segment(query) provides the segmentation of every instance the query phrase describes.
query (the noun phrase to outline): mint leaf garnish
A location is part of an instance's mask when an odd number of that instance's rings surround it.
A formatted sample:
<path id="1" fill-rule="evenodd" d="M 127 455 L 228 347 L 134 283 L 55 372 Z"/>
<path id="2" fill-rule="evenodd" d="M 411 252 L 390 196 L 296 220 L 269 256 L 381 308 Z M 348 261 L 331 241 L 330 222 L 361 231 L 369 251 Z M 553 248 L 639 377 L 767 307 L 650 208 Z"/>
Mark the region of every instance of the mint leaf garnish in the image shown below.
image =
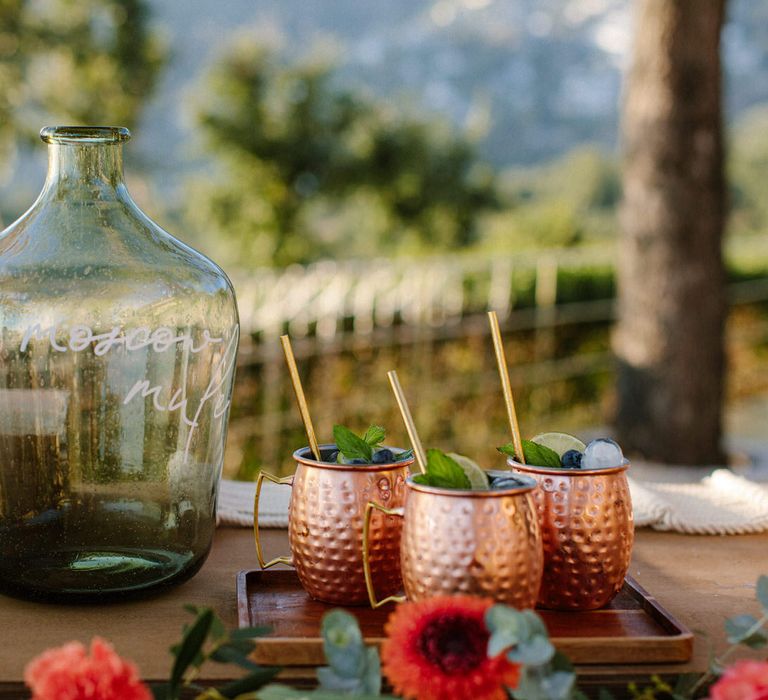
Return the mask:
<path id="1" fill-rule="evenodd" d="M 537 466 L 555 468 L 560 468 L 562 465 L 560 456 L 552 449 L 529 440 L 522 440 L 523 450 L 526 464 L 532 466 Z M 512 442 L 497 448 L 498 451 L 514 458 L 518 458 Z"/>
<path id="2" fill-rule="evenodd" d="M 515 445 L 511 442 L 497 448 L 497 451 L 501 453 L 509 456 L 515 459 L 517 458 L 517 455 L 514 446 Z"/>
<path id="3" fill-rule="evenodd" d="M 412 449 L 408 449 L 401 452 L 394 457 L 397 462 L 412 458 L 414 453 Z"/>
<path id="4" fill-rule="evenodd" d="M 443 488 L 471 490 L 471 483 L 459 464 L 449 456 L 437 449 L 429 449 L 427 453 L 427 473 L 413 476 L 416 483 Z"/>
<path id="5" fill-rule="evenodd" d="M 372 425 L 367 430 L 362 439 L 372 447 L 375 447 L 382 443 L 385 438 L 385 431 L 384 427 Z"/>
<path id="6" fill-rule="evenodd" d="M 333 430 L 334 441 L 339 451 L 340 455 L 349 460 L 356 459 L 363 459 L 368 463 L 372 463 L 373 450 L 372 446 L 362 438 L 358 436 L 346 427 L 339 425 L 334 425 Z"/>
<path id="7" fill-rule="evenodd" d="M 527 440 L 523 440 L 522 443 L 526 463 L 531 465 L 558 468 L 562 466 L 560 457 L 557 452 L 546 446 Z"/>

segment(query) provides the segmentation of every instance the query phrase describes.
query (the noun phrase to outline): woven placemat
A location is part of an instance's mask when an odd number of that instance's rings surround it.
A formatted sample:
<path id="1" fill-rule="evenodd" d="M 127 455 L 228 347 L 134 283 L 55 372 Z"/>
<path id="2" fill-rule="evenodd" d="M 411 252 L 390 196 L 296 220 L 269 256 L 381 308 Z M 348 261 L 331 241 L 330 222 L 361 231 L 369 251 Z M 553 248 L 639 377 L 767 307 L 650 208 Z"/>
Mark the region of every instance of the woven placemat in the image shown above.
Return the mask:
<path id="1" fill-rule="evenodd" d="M 692 482 L 647 481 L 634 477 L 629 478 L 636 527 L 650 527 L 657 530 L 696 534 L 729 535 L 761 532 L 768 529 L 768 486 L 738 475 L 727 469 L 716 469 L 710 475 Z M 252 527 L 255 483 L 222 480 L 219 497 L 218 524 L 222 526 Z M 287 528 L 290 488 L 265 481 L 263 485 L 260 506 L 260 525 L 266 528 Z"/>

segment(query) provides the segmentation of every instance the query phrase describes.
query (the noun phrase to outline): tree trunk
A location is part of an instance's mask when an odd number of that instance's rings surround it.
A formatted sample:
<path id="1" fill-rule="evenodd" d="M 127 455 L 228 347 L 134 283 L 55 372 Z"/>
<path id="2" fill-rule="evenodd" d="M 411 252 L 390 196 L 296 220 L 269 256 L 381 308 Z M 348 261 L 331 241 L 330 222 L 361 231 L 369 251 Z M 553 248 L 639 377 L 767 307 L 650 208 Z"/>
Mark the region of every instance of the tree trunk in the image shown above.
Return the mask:
<path id="1" fill-rule="evenodd" d="M 722 461 L 721 434 L 724 369 L 725 276 L 721 251 L 725 211 L 721 102 L 720 33 L 724 18 L 725 0 L 637 0 L 634 54 L 623 109 L 624 168 L 624 200 L 621 213 L 622 236 L 619 265 L 619 321 L 613 341 L 618 360 L 618 437 L 625 450 L 659 462 L 682 464 L 714 464 Z"/>

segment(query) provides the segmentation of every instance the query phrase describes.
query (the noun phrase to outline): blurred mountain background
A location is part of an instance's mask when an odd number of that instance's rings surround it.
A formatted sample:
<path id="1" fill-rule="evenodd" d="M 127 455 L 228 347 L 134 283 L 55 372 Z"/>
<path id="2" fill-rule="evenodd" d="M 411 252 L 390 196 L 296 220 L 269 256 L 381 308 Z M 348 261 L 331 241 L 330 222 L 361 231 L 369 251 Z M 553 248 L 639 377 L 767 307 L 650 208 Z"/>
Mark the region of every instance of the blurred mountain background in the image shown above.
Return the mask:
<path id="1" fill-rule="evenodd" d="M 391 0 L 378 4 L 356 0 L 185 0 L 1 0 L 0 13 L 0 220 L 9 223 L 33 201 L 43 181 L 45 150 L 34 135 L 45 123 L 124 121 L 135 133 L 126 150 L 128 185 L 141 207 L 158 222 L 223 265 L 236 281 L 246 339 L 233 414 L 228 471 L 250 476 L 261 464 L 283 459 L 303 439 L 280 362 L 275 335 L 286 330 L 296 338 L 311 390 L 324 398 L 316 419 L 325 434 L 336 421 L 361 429 L 366 421 L 399 423 L 382 376 L 394 365 L 427 403 L 415 411 L 429 440 L 492 459 L 505 423 L 482 311 L 497 308 L 507 331 L 521 411 L 529 428 L 576 428 L 609 420 L 614 406 L 610 347 L 617 212 L 621 196 L 618 126 L 622 84 L 632 45 L 633 21 L 631 0 Z M 723 39 L 729 154 L 729 276 L 736 302 L 729 325 L 730 397 L 768 389 L 762 372 L 768 343 L 768 4 L 730 0 Z M 433 300 L 415 308 L 413 298 Z"/>

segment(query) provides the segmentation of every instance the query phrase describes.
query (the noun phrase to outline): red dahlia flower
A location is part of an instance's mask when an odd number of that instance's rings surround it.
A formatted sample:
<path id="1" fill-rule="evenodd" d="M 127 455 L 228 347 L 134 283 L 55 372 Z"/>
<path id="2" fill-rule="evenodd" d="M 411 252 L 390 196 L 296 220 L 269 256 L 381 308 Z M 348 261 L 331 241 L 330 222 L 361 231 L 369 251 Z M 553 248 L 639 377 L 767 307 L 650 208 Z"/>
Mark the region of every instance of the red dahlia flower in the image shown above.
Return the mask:
<path id="1" fill-rule="evenodd" d="M 506 700 L 507 696 L 504 687 L 514 688 L 519 680 L 519 666 L 508 661 L 504 655 L 488 659 L 487 650 L 489 635 L 484 620 L 485 611 L 493 605 L 493 600 L 467 596 L 440 596 L 418 602 L 400 604 L 391 615 L 385 627 L 386 637 L 381 650 L 383 671 L 397 692 L 409 700 Z"/>
<path id="2" fill-rule="evenodd" d="M 152 696 L 148 688 L 139 680 L 136 668 L 132 663 L 122 659 L 106 641 L 96 637 L 91 641 L 90 656 L 83 645 L 78 642 L 71 642 L 61 647 L 49 649 L 31 661 L 25 669 L 24 678 L 33 693 L 32 700 L 151 700 Z"/>
<path id="3" fill-rule="evenodd" d="M 710 689 L 710 700 L 768 700 L 768 662 L 751 660 L 741 660 L 728 667 L 720 678 Z"/>

